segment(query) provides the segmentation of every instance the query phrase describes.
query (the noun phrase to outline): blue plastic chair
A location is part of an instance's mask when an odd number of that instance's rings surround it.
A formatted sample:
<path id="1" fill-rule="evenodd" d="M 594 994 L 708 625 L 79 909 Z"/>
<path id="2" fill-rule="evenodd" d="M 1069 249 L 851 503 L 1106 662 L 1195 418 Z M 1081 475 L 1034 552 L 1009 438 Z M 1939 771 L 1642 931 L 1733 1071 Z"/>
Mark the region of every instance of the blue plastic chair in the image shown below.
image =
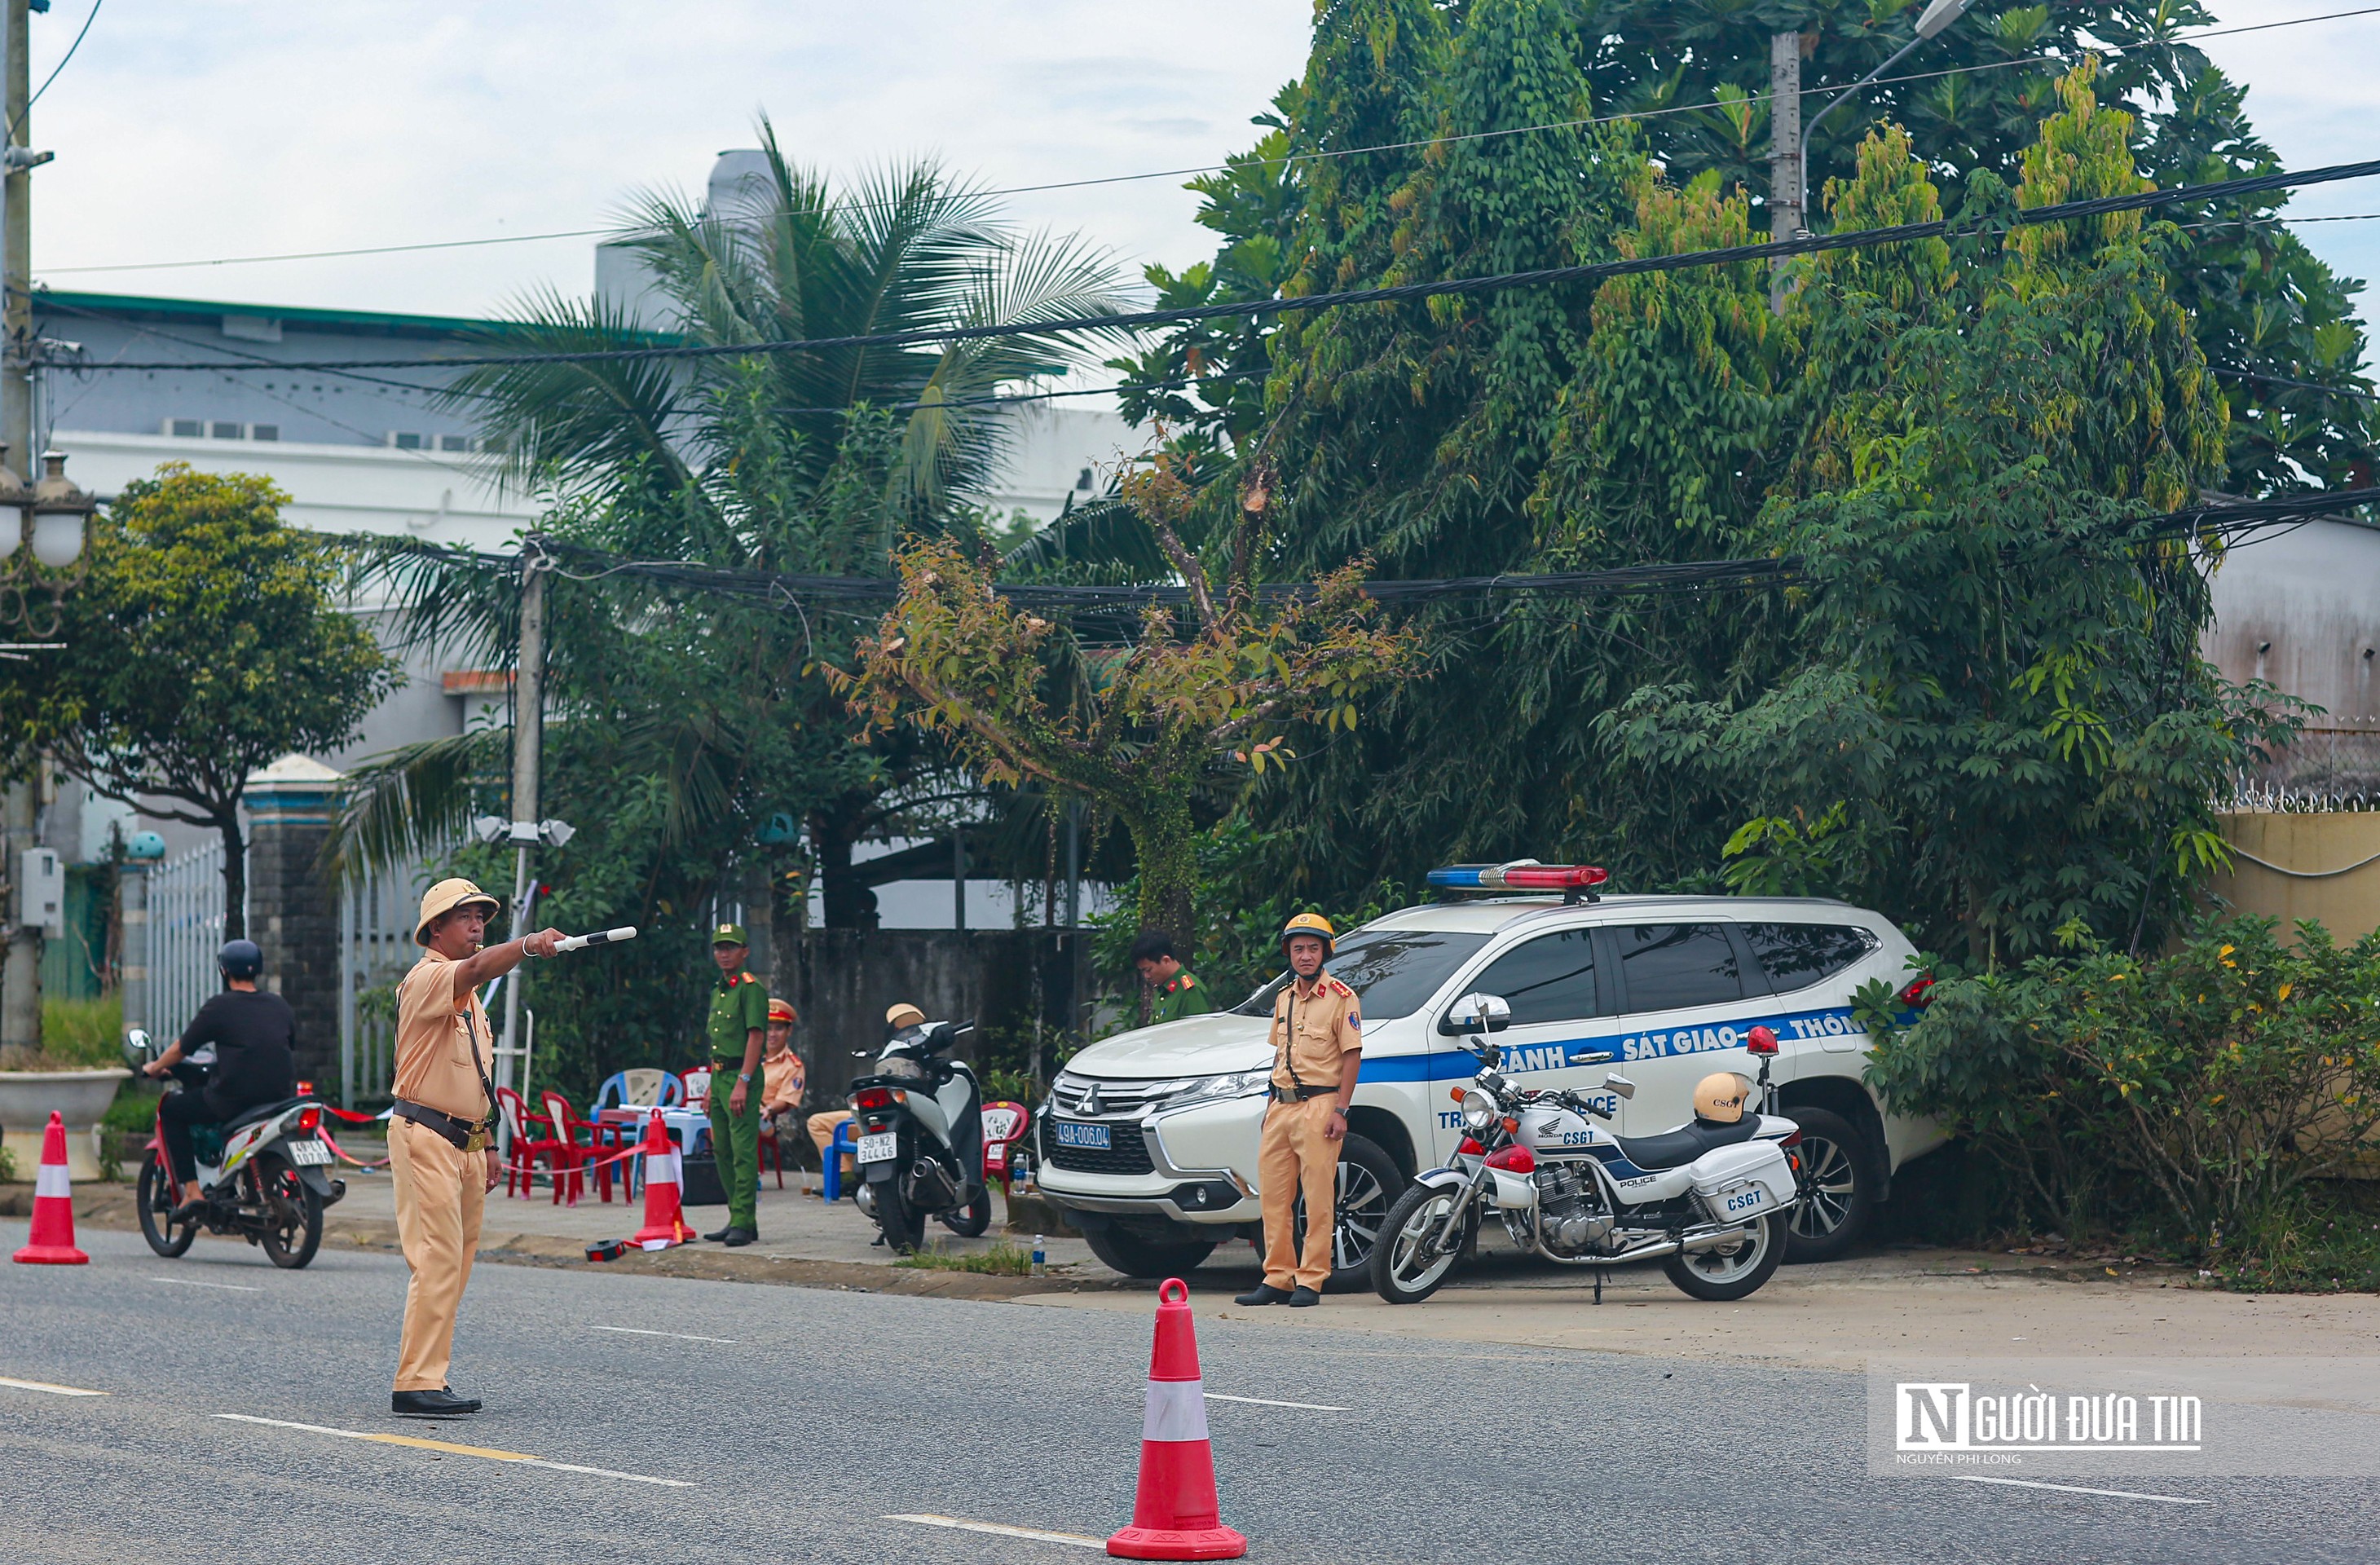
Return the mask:
<path id="1" fill-rule="evenodd" d="M 599 1090 L 594 1109 L 626 1107 L 626 1072 L 623 1069 L 605 1080 Z M 663 1072 L 659 1097 L 659 1107 L 680 1107 L 686 1098 L 683 1080 L 674 1073 Z"/>
<path id="2" fill-rule="evenodd" d="M 834 1136 L 822 1159 L 822 1180 L 821 1194 L 826 1202 L 834 1202 L 842 1197 L 843 1176 L 841 1172 L 842 1154 L 856 1150 L 852 1134 L 852 1122 L 847 1120 L 838 1125 Z"/>

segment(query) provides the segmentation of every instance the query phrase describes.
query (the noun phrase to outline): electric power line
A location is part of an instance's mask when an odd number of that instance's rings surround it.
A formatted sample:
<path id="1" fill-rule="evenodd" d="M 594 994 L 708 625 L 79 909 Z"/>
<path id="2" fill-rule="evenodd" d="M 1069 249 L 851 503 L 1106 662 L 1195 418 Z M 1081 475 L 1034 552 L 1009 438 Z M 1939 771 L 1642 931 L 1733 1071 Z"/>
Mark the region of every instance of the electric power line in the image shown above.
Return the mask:
<path id="1" fill-rule="evenodd" d="M 407 253 L 590 237 L 635 238 L 640 231 L 598 228 L 319 250 L 136 263 L 116 263 L 42 268 L 44 276 L 113 272 L 201 269 L 223 266 Z M 1434 138 L 1239 160 L 1270 167 L 1547 132 L 1579 129 L 1771 102 L 1775 93 L 1759 91 L 1724 103 L 1713 101 Z M 2084 46 L 2092 55 L 2115 55 L 2172 48 L 2203 40 L 2317 23 L 2380 13 L 2375 6 L 2265 23 L 2206 30 L 2171 38 L 2149 39 L 2131 43 Z M 1232 162 L 1125 175 L 988 188 L 972 194 L 993 197 L 1032 194 L 1229 172 Z M 2072 60 L 2051 55 L 2029 55 L 1974 65 L 1882 78 L 1868 86 L 1886 87 L 2028 66 L 2072 67 Z M 817 216 L 880 209 L 886 202 L 841 202 L 783 216 Z M 1797 97 L 1820 96 L 1841 90 L 1840 84 L 1803 89 Z"/>
<path id="2" fill-rule="evenodd" d="M 1443 296 L 1488 294 L 1518 287 L 1600 282 L 1613 277 L 1774 260 L 1787 257 L 1984 233 L 1993 224 L 1945 219 L 1759 242 L 1712 249 L 1296 297 L 1067 318 L 1041 322 L 926 328 L 826 338 L 424 358 L 284 361 L 270 367 L 286 371 L 334 372 L 384 369 L 443 369 L 750 357 L 827 350 L 917 346 L 1009 337 L 1123 333 L 1209 320 L 1258 317 L 1366 304 L 1408 302 Z M 2266 191 L 2380 175 L 2380 159 L 2301 171 L 2280 171 L 2198 185 L 2054 204 L 2006 213 L 2008 226 L 2031 226 L 2167 205 L 2221 200 Z M 218 370 L 237 366 L 167 361 L 82 365 L 84 372 Z"/>
<path id="3" fill-rule="evenodd" d="M 30 95 L 24 107 L 8 127 L 6 142 L 13 145 L 25 118 L 74 56 L 96 18 L 103 0 L 93 0 L 91 11 L 64 55 L 38 88 Z"/>

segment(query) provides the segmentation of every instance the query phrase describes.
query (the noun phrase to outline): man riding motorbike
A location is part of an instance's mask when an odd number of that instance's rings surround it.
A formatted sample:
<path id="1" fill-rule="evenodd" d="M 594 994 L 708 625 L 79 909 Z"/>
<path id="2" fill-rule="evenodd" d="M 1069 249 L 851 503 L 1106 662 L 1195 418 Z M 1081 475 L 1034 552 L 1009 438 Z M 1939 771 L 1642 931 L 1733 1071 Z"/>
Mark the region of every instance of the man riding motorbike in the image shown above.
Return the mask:
<path id="1" fill-rule="evenodd" d="M 167 1097 L 160 1105 L 159 1119 L 182 1200 L 174 1216 L 177 1221 L 203 1208 L 203 1192 L 197 1178 L 192 1133 L 195 1125 L 227 1122 L 247 1110 L 290 1098 L 296 1092 L 294 1013 L 283 997 L 257 989 L 263 953 L 256 943 L 241 938 L 224 944 L 216 958 L 226 989 L 206 1001 L 177 1040 L 143 1070 L 150 1077 L 164 1076 L 209 1044 L 215 1049 L 215 1062 L 210 1071 L 192 1064 L 176 1074 L 186 1090 Z"/>

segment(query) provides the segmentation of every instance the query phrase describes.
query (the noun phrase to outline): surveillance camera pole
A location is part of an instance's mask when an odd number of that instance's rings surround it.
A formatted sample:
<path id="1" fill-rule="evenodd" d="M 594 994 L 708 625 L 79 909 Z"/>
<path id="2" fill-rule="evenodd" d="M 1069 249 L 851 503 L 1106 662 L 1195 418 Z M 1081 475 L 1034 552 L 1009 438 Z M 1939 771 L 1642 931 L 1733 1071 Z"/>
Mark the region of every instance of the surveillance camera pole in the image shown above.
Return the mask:
<path id="1" fill-rule="evenodd" d="M 510 834 L 516 850 L 513 938 L 528 934 L 534 908 L 531 855 L 536 843 L 540 805 L 542 676 L 546 581 L 552 566 L 535 538 L 526 540 L 521 556 L 522 598 L 514 695 L 514 768 Z M 523 969 L 504 985 L 504 1044 L 496 1056 L 495 1085 L 508 1088 L 514 1086 L 514 1061 L 520 1057 Z"/>

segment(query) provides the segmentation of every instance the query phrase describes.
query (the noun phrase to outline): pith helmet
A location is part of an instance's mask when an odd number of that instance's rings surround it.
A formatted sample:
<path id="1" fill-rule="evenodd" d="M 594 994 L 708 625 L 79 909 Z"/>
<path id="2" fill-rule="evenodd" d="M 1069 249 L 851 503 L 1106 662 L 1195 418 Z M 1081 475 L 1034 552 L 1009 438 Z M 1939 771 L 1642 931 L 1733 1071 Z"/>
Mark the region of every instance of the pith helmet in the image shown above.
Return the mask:
<path id="1" fill-rule="evenodd" d="M 1732 1124 L 1741 1122 L 1750 1086 L 1742 1076 L 1734 1072 L 1719 1072 L 1706 1076 L 1696 1086 L 1694 1097 L 1695 1117 L 1709 1122 Z"/>
<path id="2" fill-rule="evenodd" d="M 428 946 L 430 928 L 439 917 L 466 904 L 480 904 L 486 906 L 492 918 L 502 911 L 501 902 L 467 879 L 454 878 L 435 883 L 423 894 L 415 933 L 416 944 Z"/>
<path id="3" fill-rule="evenodd" d="M 1317 913 L 1308 912 L 1296 915 L 1287 921 L 1280 934 L 1280 943 L 1284 949 L 1293 936 L 1306 935 L 1320 939 L 1324 945 L 1326 957 L 1335 950 L 1335 929 L 1327 918 Z"/>
<path id="4" fill-rule="evenodd" d="M 913 1004 L 901 1002 L 890 1007 L 885 1015 L 885 1024 L 888 1029 L 894 1030 L 920 1025 L 925 1020 L 924 1013 Z"/>

